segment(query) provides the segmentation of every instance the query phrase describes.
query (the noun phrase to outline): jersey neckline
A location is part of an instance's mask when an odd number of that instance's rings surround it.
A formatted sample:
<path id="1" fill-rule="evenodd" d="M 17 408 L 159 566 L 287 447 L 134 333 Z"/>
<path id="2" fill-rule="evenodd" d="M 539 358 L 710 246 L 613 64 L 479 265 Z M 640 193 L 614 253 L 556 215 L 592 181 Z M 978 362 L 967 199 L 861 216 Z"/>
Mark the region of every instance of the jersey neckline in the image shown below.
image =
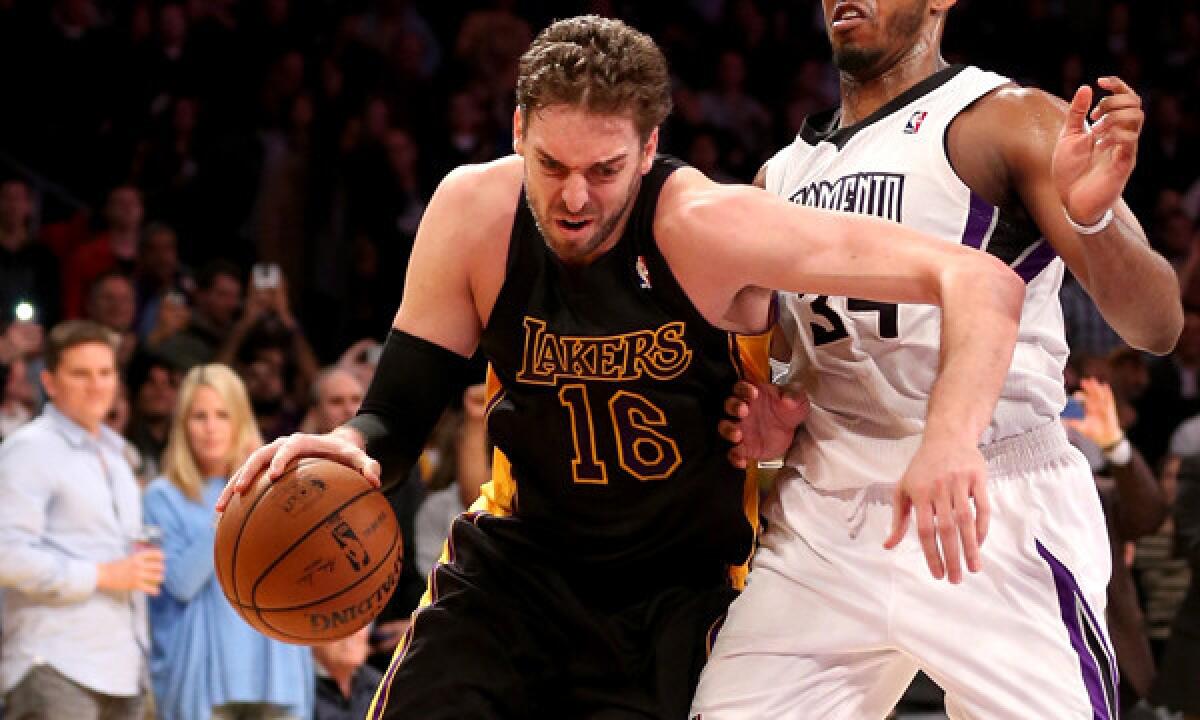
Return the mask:
<path id="1" fill-rule="evenodd" d="M 856 124 L 838 128 L 841 110 L 841 106 L 816 113 L 806 118 L 799 134 L 802 140 L 811 145 L 828 142 L 834 145 L 840 150 L 858 133 L 910 103 L 948 82 L 966 68 L 966 64 L 952 64 L 937 71 L 917 83 L 885 104 Z"/>

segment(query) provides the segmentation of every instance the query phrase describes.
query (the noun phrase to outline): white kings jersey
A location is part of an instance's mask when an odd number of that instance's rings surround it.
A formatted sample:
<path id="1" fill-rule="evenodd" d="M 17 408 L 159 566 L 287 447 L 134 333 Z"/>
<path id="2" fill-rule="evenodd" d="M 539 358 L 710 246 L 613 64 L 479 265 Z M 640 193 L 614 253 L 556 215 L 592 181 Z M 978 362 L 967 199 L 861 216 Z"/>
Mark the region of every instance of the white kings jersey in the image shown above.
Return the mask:
<path id="1" fill-rule="evenodd" d="M 1003 207 L 993 207 L 964 184 L 952 167 L 946 154 L 946 133 L 955 116 L 982 96 L 1010 80 L 973 67 L 953 66 L 942 69 L 902 94 L 859 123 L 839 130 L 836 110 L 809 118 L 794 142 L 769 160 L 766 170 L 766 189 L 795 203 L 839 211 L 872 215 L 903 223 L 948 242 L 965 244 L 995 255 L 1007 263 L 1028 283 L 1015 354 L 991 424 L 980 442 L 987 443 L 1024 432 L 1057 419 L 1065 401 L 1062 372 L 1068 354 L 1058 293 L 1065 268 L 1017 200 Z M 886 304 L 851 298 L 782 293 L 780 325 L 794 349 L 787 379 L 804 384 L 813 410 L 785 462 L 815 486 L 832 491 L 898 482 L 920 444 L 930 392 L 939 366 L 941 311 L 935 306 Z"/>

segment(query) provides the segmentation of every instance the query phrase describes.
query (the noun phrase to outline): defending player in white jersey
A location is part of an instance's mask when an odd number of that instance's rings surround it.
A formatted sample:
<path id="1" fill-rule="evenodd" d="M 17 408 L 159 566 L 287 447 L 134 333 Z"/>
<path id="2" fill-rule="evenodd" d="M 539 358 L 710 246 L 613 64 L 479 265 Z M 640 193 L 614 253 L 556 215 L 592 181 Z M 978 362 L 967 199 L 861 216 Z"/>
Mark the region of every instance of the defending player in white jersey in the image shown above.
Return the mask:
<path id="1" fill-rule="evenodd" d="M 767 525 L 746 591 L 732 604 L 692 706 L 694 718 L 804 718 L 868 720 L 886 716 L 920 667 L 946 690 L 946 705 L 953 718 L 1116 718 L 1116 668 L 1104 623 L 1105 590 L 1110 572 L 1105 526 L 1088 463 L 1067 442 L 1058 416 L 1065 401 L 1062 372 L 1068 352 L 1057 295 L 1066 263 L 1094 299 L 1107 320 L 1131 345 L 1161 354 L 1171 350 L 1183 325 L 1178 285 L 1170 266 L 1150 248 L 1140 226 L 1120 197 L 1134 165 L 1143 116 L 1139 97 L 1117 77 L 1098 81 L 1110 94 L 1092 107 L 1092 89 L 1080 87 L 1070 105 L 977 68 L 948 66 L 938 52 L 944 24 L 954 0 L 822 0 L 841 83 L 841 108 L 809 119 L 796 140 L 767 163 L 757 183 L 793 202 L 888 218 L 999 257 L 1026 279 L 1027 291 L 1014 359 L 992 418 L 962 417 L 953 428 L 925 422 L 938 399 L 964 390 L 933 382 L 946 348 L 939 346 L 940 313 L 932 307 L 785 293 L 780 324 L 792 348 L 788 381 L 802 384 L 812 405 L 804 429 L 794 437 L 775 491 L 764 509 Z M 805 409 L 773 388 L 741 386 L 731 414 L 745 419 L 724 432 L 744 444 L 732 453 L 737 461 L 773 453 Z M 967 458 L 947 458 L 940 483 L 906 473 L 948 437 L 978 437 L 988 468 L 984 479 Z"/>

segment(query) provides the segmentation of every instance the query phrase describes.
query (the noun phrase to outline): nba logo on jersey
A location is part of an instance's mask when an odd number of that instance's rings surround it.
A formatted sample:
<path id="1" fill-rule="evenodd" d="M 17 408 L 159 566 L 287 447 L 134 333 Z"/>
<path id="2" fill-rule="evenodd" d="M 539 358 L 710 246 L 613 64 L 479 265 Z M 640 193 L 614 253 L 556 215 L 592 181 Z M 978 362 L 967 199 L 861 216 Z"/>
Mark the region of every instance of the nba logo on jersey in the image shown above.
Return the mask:
<path id="1" fill-rule="evenodd" d="M 922 124 L 928 113 L 924 111 L 915 111 L 907 122 L 903 133 L 910 134 L 915 134 L 919 131 Z"/>
<path id="2" fill-rule="evenodd" d="M 636 272 L 639 278 L 639 287 L 642 289 L 651 289 L 650 275 L 645 260 L 643 256 L 638 256 L 636 260 L 635 267 Z"/>

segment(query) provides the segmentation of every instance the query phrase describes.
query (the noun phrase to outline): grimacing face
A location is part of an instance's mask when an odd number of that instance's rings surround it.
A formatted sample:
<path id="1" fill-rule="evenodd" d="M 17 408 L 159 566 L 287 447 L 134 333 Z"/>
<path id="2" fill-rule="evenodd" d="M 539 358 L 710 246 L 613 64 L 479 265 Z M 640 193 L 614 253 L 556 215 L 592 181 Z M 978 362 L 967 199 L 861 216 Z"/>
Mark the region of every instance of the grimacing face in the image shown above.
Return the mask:
<path id="1" fill-rule="evenodd" d="M 631 115 L 597 114 L 579 107 L 557 104 L 534 110 L 524 117 L 519 109 L 514 118 L 514 143 L 517 153 L 524 157 L 526 193 L 529 206 L 547 245 L 564 263 L 581 264 L 590 262 L 613 246 L 618 239 L 616 233 L 627 215 L 640 186 L 641 177 L 651 168 L 657 145 L 657 129 L 642 143 Z"/>
<path id="2" fill-rule="evenodd" d="M 854 77 L 867 79 L 877 76 L 890 67 L 918 41 L 924 24 L 931 19 L 929 0 L 822 0 L 827 33 L 833 50 L 833 61 L 838 70 Z"/>

